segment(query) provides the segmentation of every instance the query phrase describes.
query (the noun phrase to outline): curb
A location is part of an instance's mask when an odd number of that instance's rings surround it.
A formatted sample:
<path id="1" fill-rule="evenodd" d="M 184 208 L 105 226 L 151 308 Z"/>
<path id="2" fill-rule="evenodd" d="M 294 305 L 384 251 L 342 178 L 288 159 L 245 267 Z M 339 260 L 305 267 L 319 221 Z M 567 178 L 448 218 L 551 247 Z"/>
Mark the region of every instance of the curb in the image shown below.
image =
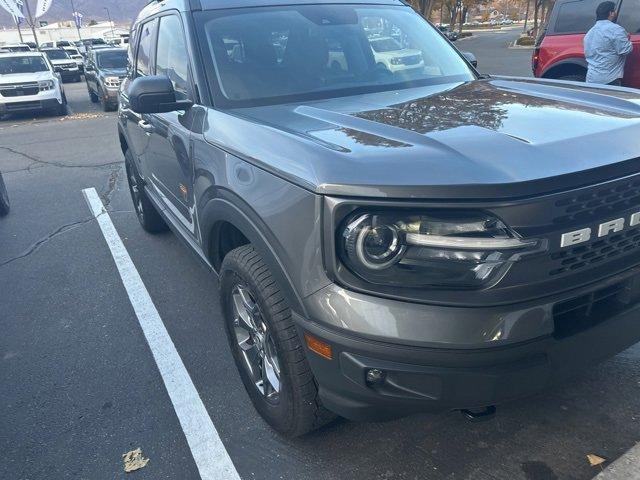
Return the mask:
<path id="1" fill-rule="evenodd" d="M 511 49 L 531 50 L 535 49 L 535 45 L 526 46 L 516 45 L 516 41 L 512 42 L 514 43 L 509 44 L 508 48 Z"/>
<path id="2" fill-rule="evenodd" d="M 636 480 L 640 479 L 640 443 L 637 444 L 598 474 L 593 480 Z"/>

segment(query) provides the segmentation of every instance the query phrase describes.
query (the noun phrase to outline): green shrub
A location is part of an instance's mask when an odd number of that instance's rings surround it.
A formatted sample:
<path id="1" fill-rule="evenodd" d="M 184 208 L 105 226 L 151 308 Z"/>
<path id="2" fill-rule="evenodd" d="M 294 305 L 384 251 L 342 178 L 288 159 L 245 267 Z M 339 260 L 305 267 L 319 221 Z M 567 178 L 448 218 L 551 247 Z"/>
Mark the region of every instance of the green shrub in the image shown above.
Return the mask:
<path id="1" fill-rule="evenodd" d="M 521 46 L 533 46 L 535 43 L 535 39 L 531 37 L 527 36 L 520 36 L 516 41 L 516 45 Z"/>

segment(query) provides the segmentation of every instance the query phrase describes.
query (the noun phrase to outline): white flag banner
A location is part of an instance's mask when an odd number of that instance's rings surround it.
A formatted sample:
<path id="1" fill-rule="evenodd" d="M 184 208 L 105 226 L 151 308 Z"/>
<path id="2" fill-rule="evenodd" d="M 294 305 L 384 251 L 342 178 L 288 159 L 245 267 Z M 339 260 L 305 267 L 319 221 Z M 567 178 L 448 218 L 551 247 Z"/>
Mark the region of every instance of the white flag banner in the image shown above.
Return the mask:
<path id="1" fill-rule="evenodd" d="M 53 3 L 53 0 L 38 0 L 38 1 L 35 14 L 35 18 L 41 17 L 42 16 L 47 13 L 47 12 L 50 8 L 52 3 Z"/>
<path id="2" fill-rule="evenodd" d="M 8 12 L 14 17 L 19 18 L 24 18 L 24 16 L 14 0 L 0 0 L 0 7 L 1 7 Z"/>

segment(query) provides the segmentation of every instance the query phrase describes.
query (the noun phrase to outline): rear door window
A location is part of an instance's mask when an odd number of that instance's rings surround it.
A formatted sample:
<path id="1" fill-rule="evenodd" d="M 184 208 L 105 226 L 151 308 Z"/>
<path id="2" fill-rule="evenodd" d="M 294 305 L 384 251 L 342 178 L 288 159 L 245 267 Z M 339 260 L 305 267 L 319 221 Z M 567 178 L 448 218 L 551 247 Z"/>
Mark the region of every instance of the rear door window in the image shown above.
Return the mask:
<path id="1" fill-rule="evenodd" d="M 625 28 L 628 33 L 635 34 L 640 34 L 640 0 L 624 0 L 621 7 L 618 19 L 618 23 Z"/>
<path id="2" fill-rule="evenodd" d="M 579 0 L 572 2 L 568 2 L 560 5 L 559 8 L 556 21 L 552 32 L 556 34 L 581 33 L 585 33 L 596 23 L 596 11 L 597 7 L 602 0 Z"/>

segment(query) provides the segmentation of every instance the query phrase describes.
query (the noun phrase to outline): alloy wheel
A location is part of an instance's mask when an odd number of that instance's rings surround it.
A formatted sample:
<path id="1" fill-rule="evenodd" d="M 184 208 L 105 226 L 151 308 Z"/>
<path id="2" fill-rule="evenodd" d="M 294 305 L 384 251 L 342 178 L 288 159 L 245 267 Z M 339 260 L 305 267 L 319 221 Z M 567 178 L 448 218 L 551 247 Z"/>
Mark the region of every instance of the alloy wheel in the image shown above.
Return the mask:
<path id="1" fill-rule="evenodd" d="M 268 326 L 264 320 L 259 307 L 248 288 L 242 285 L 236 285 L 232 292 L 233 323 L 235 336 L 246 369 L 254 385 L 268 402 L 273 404 L 278 403 L 281 388 L 280 373 L 280 367 L 274 341 Z"/>

